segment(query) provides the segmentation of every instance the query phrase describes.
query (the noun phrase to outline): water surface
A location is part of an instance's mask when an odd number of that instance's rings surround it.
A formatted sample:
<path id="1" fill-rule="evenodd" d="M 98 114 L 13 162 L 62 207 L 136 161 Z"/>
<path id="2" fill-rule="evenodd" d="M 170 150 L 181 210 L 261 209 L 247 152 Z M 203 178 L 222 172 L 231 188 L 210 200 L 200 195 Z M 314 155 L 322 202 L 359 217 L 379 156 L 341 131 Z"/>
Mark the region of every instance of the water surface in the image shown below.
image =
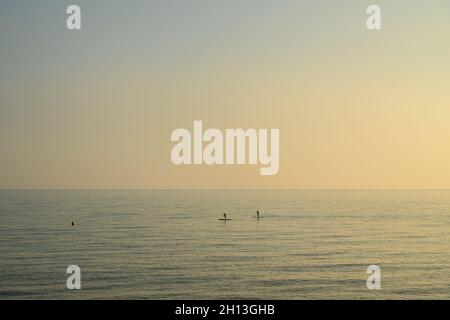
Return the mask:
<path id="1" fill-rule="evenodd" d="M 0 191 L 0 299 L 265 299 L 450 299 L 450 191 Z M 373 264 L 381 265 L 383 289 L 375 291 L 366 289 L 366 268 Z M 82 269 L 82 290 L 67 290 L 65 269 L 74 263 Z M 225 210 L 232 221 L 224 222 L 217 220 Z M 263 219 L 254 219 L 256 209 L 260 210 Z"/>

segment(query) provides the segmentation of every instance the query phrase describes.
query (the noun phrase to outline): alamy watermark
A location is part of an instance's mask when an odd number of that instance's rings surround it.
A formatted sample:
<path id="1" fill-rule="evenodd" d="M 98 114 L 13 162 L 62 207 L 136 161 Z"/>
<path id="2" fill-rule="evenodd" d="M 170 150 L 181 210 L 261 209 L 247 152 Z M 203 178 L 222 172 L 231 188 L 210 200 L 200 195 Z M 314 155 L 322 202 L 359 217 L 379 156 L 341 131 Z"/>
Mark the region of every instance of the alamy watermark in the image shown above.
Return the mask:
<path id="1" fill-rule="evenodd" d="M 72 30 L 80 30 L 81 28 L 81 8 L 77 5 L 71 5 L 67 7 L 66 12 L 69 15 L 66 20 L 66 25 L 67 29 Z"/>
<path id="2" fill-rule="evenodd" d="M 366 13 L 369 15 L 366 21 L 366 23 L 367 29 L 372 30 L 381 30 L 381 8 L 377 5 L 371 5 L 367 7 Z"/>
<path id="3" fill-rule="evenodd" d="M 366 283 L 368 289 L 372 290 L 377 289 L 381 289 L 381 270 L 380 266 L 376 265 L 371 265 L 367 268 L 366 273 L 370 275 L 369 276 Z"/>
<path id="4" fill-rule="evenodd" d="M 171 135 L 171 141 L 178 143 L 172 148 L 171 157 L 172 162 L 176 165 L 200 165 L 204 164 L 209 165 L 232 165 L 236 164 L 240 165 L 247 164 L 255 165 L 259 163 L 261 165 L 260 172 L 261 175 L 274 175 L 278 173 L 279 169 L 279 141 L 280 129 L 245 129 L 226 129 L 224 134 L 219 129 L 211 128 L 203 131 L 203 121 L 194 121 L 193 135 L 188 129 L 180 128 L 174 130 Z"/>
<path id="5" fill-rule="evenodd" d="M 68 30 L 81 30 L 81 10 L 80 6 L 72 4 L 66 8 L 66 14 L 70 15 L 66 18 L 66 26 Z M 372 4 L 367 7 L 366 12 L 368 16 L 366 22 L 367 29 L 372 30 L 381 30 L 381 9 L 379 5 Z"/>
<path id="6" fill-rule="evenodd" d="M 71 265 L 67 267 L 66 272 L 66 273 L 71 275 L 67 278 L 66 285 L 67 289 L 72 290 L 80 290 L 81 288 L 81 270 L 79 266 L 75 265 Z"/>

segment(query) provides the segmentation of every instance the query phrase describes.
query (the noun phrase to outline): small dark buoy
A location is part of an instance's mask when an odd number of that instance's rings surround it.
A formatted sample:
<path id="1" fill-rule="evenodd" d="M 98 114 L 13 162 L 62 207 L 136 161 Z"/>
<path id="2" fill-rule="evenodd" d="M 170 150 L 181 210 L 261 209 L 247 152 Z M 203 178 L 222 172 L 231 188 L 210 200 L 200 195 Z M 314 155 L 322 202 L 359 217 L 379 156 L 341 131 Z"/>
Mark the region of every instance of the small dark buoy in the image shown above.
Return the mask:
<path id="1" fill-rule="evenodd" d="M 72 221 L 71 225 L 74 226 L 74 222 Z"/>

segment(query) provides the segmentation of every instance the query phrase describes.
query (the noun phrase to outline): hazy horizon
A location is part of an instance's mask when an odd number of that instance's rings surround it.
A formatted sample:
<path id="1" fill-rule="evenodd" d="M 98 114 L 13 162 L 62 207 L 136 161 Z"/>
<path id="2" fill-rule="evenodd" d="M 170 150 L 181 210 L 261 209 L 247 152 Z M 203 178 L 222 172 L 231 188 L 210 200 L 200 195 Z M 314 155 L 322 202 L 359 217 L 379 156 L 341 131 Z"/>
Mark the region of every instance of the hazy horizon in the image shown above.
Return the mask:
<path id="1" fill-rule="evenodd" d="M 261 189 L 253 188 L 209 188 L 205 189 L 201 188 L 121 188 L 95 188 L 97 189 L 89 188 L 36 188 L 32 189 L 28 188 L 19 188 L 13 189 L 1 188 L 0 191 L 97 191 L 95 190 L 102 191 L 147 191 L 145 190 L 152 191 L 208 191 L 206 190 L 215 191 L 286 191 L 450 191 L 450 189 L 405 189 L 392 189 L 388 188 L 380 189 L 367 189 L 361 188 L 357 189 L 347 188 L 348 189 L 343 188 L 339 189 L 321 188 L 314 189 L 310 188 L 273 188 L 275 189 L 267 188 L 259 188 Z"/>

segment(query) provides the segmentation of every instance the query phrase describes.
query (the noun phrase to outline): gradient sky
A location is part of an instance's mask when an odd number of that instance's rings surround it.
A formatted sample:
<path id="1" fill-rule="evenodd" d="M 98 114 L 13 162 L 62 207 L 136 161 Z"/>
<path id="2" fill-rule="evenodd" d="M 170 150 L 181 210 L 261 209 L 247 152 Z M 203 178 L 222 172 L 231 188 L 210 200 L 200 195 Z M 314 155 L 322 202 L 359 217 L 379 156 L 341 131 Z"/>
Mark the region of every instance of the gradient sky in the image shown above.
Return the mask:
<path id="1" fill-rule="evenodd" d="M 88 0 L 90 1 L 0 1 L 0 188 L 327 188 L 410 188 L 415 189 L 450 188 L 450 4 L 449 0 L 345 1 L 256 0 L 134 1 Z M 193 120 L 203 120 L 204 126 L 218 128 L 280 128 L 280 170 L 277 176 L 259 176 L 259 166 L 174 166 L 170 159 L 170 133 L 177 128 L 192 128 Z M 369 32 L 365 25 L 367 5 L 374 3 L 382 7 L 383 31 Z M 72 3 L 82 7 L 82 31 L 68 31 L 65 26 L 65 9 Z"/>

